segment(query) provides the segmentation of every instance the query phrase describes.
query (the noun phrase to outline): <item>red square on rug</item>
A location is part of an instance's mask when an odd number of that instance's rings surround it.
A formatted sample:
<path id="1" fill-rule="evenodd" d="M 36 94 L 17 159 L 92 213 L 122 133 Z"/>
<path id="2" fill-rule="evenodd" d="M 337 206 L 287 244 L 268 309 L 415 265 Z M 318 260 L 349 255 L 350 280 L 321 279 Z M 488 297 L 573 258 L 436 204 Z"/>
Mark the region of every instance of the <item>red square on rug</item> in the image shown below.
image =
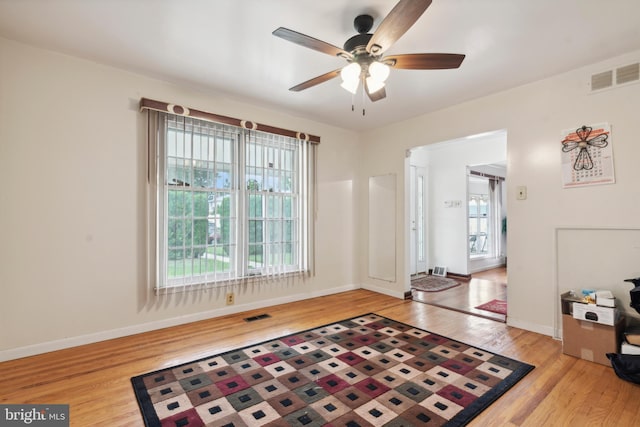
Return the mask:
<path id="1" fill-rule="evenodd" d="M 488 302 L 481 305 L 474 307 L 477 309 L 488 311 L 504 315 L 508 314 L 507 313 L 507 301 L 503 300 L 494 299 L 494 300 Z"/>

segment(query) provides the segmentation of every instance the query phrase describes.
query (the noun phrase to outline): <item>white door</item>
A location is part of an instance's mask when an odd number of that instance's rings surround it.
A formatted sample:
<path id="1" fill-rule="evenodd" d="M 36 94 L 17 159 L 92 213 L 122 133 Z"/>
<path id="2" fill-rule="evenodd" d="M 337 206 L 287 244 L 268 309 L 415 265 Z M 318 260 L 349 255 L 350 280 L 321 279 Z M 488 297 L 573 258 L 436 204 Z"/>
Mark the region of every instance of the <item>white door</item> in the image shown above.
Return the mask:
<path id="1" fill-rule="evenodd" d="M 411 255 L 411 260 L 410 264 L 411 274 L 414 274 L 427 271 L 426 222 L 426 182 L 425 169 L 421 167 L 410 166 L 410 219 L 411 231 L 410 235 Z"/>

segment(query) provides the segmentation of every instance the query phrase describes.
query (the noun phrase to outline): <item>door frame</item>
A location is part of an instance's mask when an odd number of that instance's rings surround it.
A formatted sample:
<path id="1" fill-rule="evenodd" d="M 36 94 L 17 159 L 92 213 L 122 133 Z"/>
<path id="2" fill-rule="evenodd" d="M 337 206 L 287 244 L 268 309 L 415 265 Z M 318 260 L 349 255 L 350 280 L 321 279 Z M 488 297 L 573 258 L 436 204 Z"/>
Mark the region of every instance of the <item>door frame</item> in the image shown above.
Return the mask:
<path id="1" fill-rule="evenodd" d="M 410 171 L 409 175 L 410 185 L 409 227 L 410 237 L 410 264 L 409 269 L 410 275 L 423 272 L 427 272 L 428 268 L 428 218 L 427 214 L 428 210 L 427 206 L 428 200 L 428 181 L 426 168 L 422 166 L 410 165 Z M 420 178 L 422 181 L 422 222 L 419 217 L 419 213 L 418 195 Z M 418 234 L 420 230 L 420 224 L 422 229 L 423 254 L 423 258 L 419 260 L 419 249 Z"/>

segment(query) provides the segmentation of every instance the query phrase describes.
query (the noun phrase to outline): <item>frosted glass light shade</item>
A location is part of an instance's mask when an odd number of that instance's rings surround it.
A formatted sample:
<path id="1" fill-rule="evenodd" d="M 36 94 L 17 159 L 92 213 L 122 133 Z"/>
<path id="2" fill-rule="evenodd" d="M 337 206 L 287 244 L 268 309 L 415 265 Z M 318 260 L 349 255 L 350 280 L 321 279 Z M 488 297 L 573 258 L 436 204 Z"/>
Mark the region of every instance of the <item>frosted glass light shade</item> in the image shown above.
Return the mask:
<path id="1" fill-rule="evenodd" d="M 385 83 L 376 79 L 372 76 L 371 76 L 366 79 L 367 87 L 369 93 L 372 94 L 378 91 L 384 87 Z"/>
<path id="2" fill-rule="evenodd" d="M 359 79 L 355 79 L 353 80 L 344 80 L 341 85 L 343 88 L 353 94 L 355 94 L 357 91 L 359 83 Z"/>
<path id="3" fill-rule="evenodd" d="M 368 72 L 371 77 L 379 82 L 384 82 L 388 78 L 390 71 L 390 67 L 385 64 L 378 62 L 372 62 L 369 66 Z"/>
<path id="4" fill-rule="evenodd" d="M 343 68 L 340 73 L 343 82 L 350 82 L 354 81 L 358 82 L 360 77 L 361 71 L 361 66 L 357 63 L 353 62 Z"/>

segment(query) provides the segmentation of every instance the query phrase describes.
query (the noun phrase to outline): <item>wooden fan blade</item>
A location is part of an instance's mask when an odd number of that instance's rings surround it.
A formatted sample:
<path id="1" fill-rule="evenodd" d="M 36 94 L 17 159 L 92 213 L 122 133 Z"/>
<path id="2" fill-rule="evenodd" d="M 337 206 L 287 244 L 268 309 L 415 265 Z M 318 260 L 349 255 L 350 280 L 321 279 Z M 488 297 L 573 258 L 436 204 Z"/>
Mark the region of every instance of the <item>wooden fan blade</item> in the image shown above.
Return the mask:
<path id="1" fill-rule="evenodd" d="M 285 28 L 281 27 L 275 30 L 274 30 L 272 34 L 283 39 L 314 50 L 333 56 L 340 56 L 349 59 L 353 58 L 351 54 L 338 47 L 298 32 Z"/>
<path id="2" fill-rule="evenodd" d="M 314 86 L 327 81 L 336 77 L 340 74 L 342 68 L 335 70 L 316 77 L 299 84 L 291 88 L 288 90 L 297 92 Z"/>
<path id="3" fill-rule="evenodd" d="M 386 97 L 386 91 L 384 87 L 373 93 L 370 93 L 368 86 L 366 83 L 366 79 L 365 81 L 365 85 L 367 94 L 370 100 L 373 102 L 383 99 Z"/>
<path id="4" fill-rule="evenodd" d="M 466 56 L 462 54 L 436 53 L 418 53 L 416 54 L 407 54 L 393 55 L 383 58 L 382 61 L 383 62 L 394 68 L 401 69 L 417 69 L 421 70 L 430 69 L 449 69 L 458 68 Z"/>
<path id="5" fill-rule="evenodd" d="M 371 38 L 366 48 L 366 51 L 374 55 L 379 55 L 390 48 L 419 18 L 429 6 L 433 0 L 400 0 L 387 16 L 382 21 Z"/>

